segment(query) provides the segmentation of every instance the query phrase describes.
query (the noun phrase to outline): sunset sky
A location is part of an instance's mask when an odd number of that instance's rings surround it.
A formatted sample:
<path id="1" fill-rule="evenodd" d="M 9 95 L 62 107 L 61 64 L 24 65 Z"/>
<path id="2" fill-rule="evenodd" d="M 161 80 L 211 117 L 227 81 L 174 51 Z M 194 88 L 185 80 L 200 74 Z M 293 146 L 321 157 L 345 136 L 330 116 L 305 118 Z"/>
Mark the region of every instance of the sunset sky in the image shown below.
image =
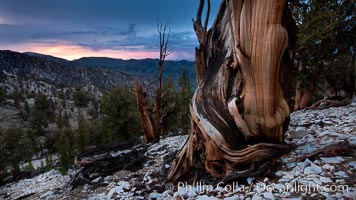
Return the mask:
<path id="1" fill-rule="evenodd" d="M 157 30 L 157 20 L 168 23 L 171 33 L 171 45 L 174 53 L 167 59 L 179 60 L 183 59 L 194 60 L 194 49 L 197 45 L 197 40 L 192 27 L 192 18 L 195 18 L 199 0 L 0 0 L 0 49 L 22 52 L 34 52 L 51 55 L 71 60 L 82 57 L 95 56 L 102 56 L 126 59 L 157 58 L 159 42 Z M 210 23 L 212 24 L 221 0 L 211 0 L 212 8 Z"/>

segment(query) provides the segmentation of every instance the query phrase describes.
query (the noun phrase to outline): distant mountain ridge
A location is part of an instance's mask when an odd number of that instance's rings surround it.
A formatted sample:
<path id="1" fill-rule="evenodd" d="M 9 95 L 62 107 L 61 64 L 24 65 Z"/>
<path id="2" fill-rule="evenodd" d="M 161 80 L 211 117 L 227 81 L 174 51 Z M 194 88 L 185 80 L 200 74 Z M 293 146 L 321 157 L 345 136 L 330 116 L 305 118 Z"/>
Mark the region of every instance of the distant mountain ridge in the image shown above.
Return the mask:
<path id="1" fill-rule="evenodd" d="M 30 52 L 26 52 L 25 54 L 36 57 L 63 64 L 74 67 L 99 67 L 111 70 L 122 72 L 131 75 L 136 76 L 140 76 L 145 77 L 149 79 L 155 79 L 158 74 L 158 59 L 133 59 L 125 60 L 116 58 L 102 57 L 85 57 L 70 61 L 52 56 L 46 55 Z M 196 79 L 195 70 L 195 63 L 192 61 L 182 60 L 176 61 L 167 60 L 165 63 L 165 67 L 163 75 L 165 79 L 170 78 L 177 82 L 181 75 L 183 69 L 185 70 L 193 85 L 195 84 L 195 77 Z"/>
<path id="2" fill-rule="evenodd" d="M 29 56 L 41 58 L 46 60 L 56 62 L 61 64 L 70 65 L 70 61 L 69 61 L 65 59 L 56 57 L 49 55 L 41 54 L 33 52 L 24 52 L 23 54 L 29 55 Z"/>
<path id="3" fill-rule="evenodd" d="M 73 67 L 71 63 L 67 63 L 65 59 L 58 59 L 54 57 L 39 54 L 21 53 L 5 50 L 0 50 L 0 74 L 10 74 L 22 77 L 43 81 L 54 84 L 59 85 L 77 87 L 81 87 L 87 85 L 93 85 L 100 88 L 106 89 L 110 89 L 116 86 L 129 86 L 133 87 L 137 81 L 143 82 L 148 81 L 144 77 L 130 75 L 118 71 L 114 71 L 102 68 L 84 67 Z"/>
<path id="4" fill-rule="evenodd" d="M 141 75 L 153 79 L 157 76 L 158 72 L 158 65 L 159 59 L 139 59 L 141 60 L 134 59 L 126 60 L 110 58 L 102 57 L 84 57 L 79 59 L 70 62 L 72 66 L 80 66 L 97 67 L 101 67 L 113 70 L 122 72 L 133 75 Z M 165 62 L 164 77 L 167 78 L 169 77 L 176 81 L 178 81 L 183 69 L 185 70 L 192 83 L 195 83 L 195 67 L 193 61 L 182 60 L 178 61 L 173 61 L 167 60 Z"/>

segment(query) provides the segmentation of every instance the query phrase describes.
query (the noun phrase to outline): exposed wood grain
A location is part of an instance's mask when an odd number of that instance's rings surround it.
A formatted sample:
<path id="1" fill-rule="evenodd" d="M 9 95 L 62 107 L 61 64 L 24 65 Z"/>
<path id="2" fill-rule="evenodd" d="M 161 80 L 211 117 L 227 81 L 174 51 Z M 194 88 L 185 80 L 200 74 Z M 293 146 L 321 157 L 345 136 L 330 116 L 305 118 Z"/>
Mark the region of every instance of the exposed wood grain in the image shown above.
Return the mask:
<path id="1" fill-rule="evenodd" d="M 192 127 L 188 141 L 180 152 L 168 175 L 168 180 L 173 181 L 190 174 L 203 159 L 206 172 L 217 178 L 226 180 L 228 177 L 247 176 L 261 170 L 261 168 L 251 166 L 269 161 L 289 149 L 288 145 L 283 144 L 285 128 L 289 122 L 289 107 L 283 94 L 289 88 L 281 86 L 281 77 L 289 72 L 291 43 L 294 38 L 295 30 L 291 31 L 293 22 L 285 0 L 223 0 L 216 18 L 210 30 L 206 32 L 201 25 L 201 16 L 205 1 L 201 0 L 194 26 L 199 42 L 199 46 L 196 50 L 197 87 L 193 97 L 191 107 Z M 283 79 L 284 85 L 289 80 Z"/>

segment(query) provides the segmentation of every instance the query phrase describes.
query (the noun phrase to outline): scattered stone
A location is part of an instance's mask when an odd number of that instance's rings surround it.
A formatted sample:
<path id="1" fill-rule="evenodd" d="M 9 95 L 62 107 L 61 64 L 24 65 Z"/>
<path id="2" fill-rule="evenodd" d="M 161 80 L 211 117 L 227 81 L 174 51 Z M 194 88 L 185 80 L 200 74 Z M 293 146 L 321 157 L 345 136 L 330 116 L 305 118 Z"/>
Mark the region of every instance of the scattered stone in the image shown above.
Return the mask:
<path id="1" fill-rule="evenodd" d="M 280 177 L 284 175 L 285 174 L 287 173 L 283 171 L 277 171 L 275 174 L 275 175 Z"/>
<path id="2" fill-rule="evenodd" d="M 181 196 L 179 192 L 175 192 L 173 195 L 173 197 L 177 198 L 181 198 L 179 197 Z"/>
<path id="3" fill-rule="evenodd" d="M 352 136 L 354 137 L 350 137 L 348 140 L 349 144 L 356 146 L 356 136 Z"/>
<path id="4" fill-rule="evenodd" d="M 324 197 L 328 198 L 329 196 L 330 195 L 326 192 L 320 192 L 320 195 L 321 193 Z"/>
<path id="5" fill-rule="evenodd" d="M 301 152 L 303 154 L 308 154 L 313 152 L 317 150 L 318 149 L 314 146 L 311 146 L 311 144 L 306 144 L 303 148 Z"/>
<path id="6" fill-rule="evenodd" d="M 320 177 L 320 181 L 323 183 L 330 183 L 333 181 L 329 178 L 325 177 Z"/>
<path id="7" fill-rule="evenodd" d="M 286 166 L 289 170 L 290 169 L 296 166 L 297 164 L 294 162 L 289 162 L 291 163 L 287 163 Z"/>
<path id="8" fill-rule="evenodd" d="M 152 193 L 151 192 L 148 198 L 148 199 L 157 200 L 161 200 L 161 195 L 155 192 Z"/>
<path id="9" fill-rule="evenodd" d="M 336 157 L 322 157 L 320 158 L 324 163 L 333 164 L 339 163 L 345 161 L 342 157 L 338 156 Z"/>
<path id="10" fill-rule="evenodd" d="M 322 164 L 320 160 L 314 160 L 314 162 L 313 163 L 317 165 L 321 165 Z"/>
<path id="11" fill-rule="evenodd" d="M 263 195 L 266 200 L 274 200 L 275 198 L 271 192 L 265 192 Z"/>
<path id="12" fill-rule="evenodd" d="M 285 198 L 290 196 L 292 194 L 289 192 L 282 192 L 282 195 L 281 193 L 280 197 Z"/>
<path id="13" fill-rule="evenodd" d="M 298 182 L 300 185 L 307 185 L 311 184 L 310 181 L 309 181 L 305 179 L 299 179 Z"/>
<path id="14" fill-rule="evenodd" d="M 303 172 L 305 174 L 311 174 L 315 173 L 312 169 L 312 168 L 308 166 L 308 167 L 305 168 Z"/>
<path id="15" fill-rule="evenodd" d="M 96 184 L 94 183 L 99 183 L 102 179 L 102 177 L 97 177 L 96 179 L 92 180 L 92 183 Z"/>
<path id="16" fill-rule="evenodd" d="M 16 183 L 4 185 L 0 189 L 0 199 L 17 199 L 25 197 L 32 199 L 87 199 L 91 200 L 120 199 L 161 199 L 174 200 L 191 199 L 210 200 L 221 199 L 234 200 L 245 199 L 249 200 L 272 199 L 288 199 L 292 200 L 313 199 L 352 199 L 356 196 L 352 173 L 356 166 L 356 162 L 353 157 L 346 157 L 336 153 L 333 157 L 311 157 L 303 162 L 288 162 L 294 158 L 300 158 L 319 149 L 323 148 L 338 141 L 348 140 L 351 144 L 356 144 L 356 134 L 355 129 L 356 104 L 353 106 L 341 107 L 315 111 L 311 110 L 306 110 L 293 112 L 291 116 L 291 122 L 288 132 L 291 136 L 288 142 L 297 146 L 297 148 L 281 158 L 282 166 L 275 174 L 278 178 L 270 177 L 249 177 L 242 187 L 239 183 L 239 188 L 245 191 L 224 191 L 224 187 L 200 188 L 192 183 L 185 183 L 185 186 L 192 186 L 188 189 L 181 188 L 177 191 L 177 185 L 172 189 L 165 188 L 164 178 L 160 175 L 160 168 L 168 169 L 171 161 L 166 158 L 172 159 L 185 142 L 188 136 L 171 136 L 161 139 L 159 143 L 147 145 L 146 155 L 151 159 L 144 162 L 145 168 L 134 172 L 126 171 L 120 171 L 111 176 L 99 177 L 73 191 L 70 190 L 69 180 L 70 176 L 61 174 L 57 171 L 51 171 L 28 180 L 21 180 Z M 330 190 L 305 194 L 299 193 L 292 188 L 288 191 L 284 191 L 287 184 L 308 185 L 348 185 L 348 191 L 335 193 Z M 273 194 L 269 189 L 258 190 L 254 181 L 274 187 Z M 93 187 L 90 184 L 96 184 L 102 182 L 107 184 Z"/>
<path id="17" fill-rule="evenodd" d="M 288 163 L 289 159 L 290 158 L 281 158 L 281 161 L 284 163 Z"/>
<path id="18" fill-rule="evenodd" d="M 351 168 L 356 168 L 356 161 L 353 161 L 349 163 L 349 166 L 353 167 Z"/>
<path id="19" fill-rule="evenodd" d="M 322 185 L 322 181 L 321 183 L 320 179 L 316 178 L 312 178 L 312 181 L 319 185 Z"/>
<path id="20" fill-rule="evenodd" d="M 300 178 L 301 177 L 297 177 L 293 179 L 290 181 L 290 184 L 293 184 L 297 182 Z"/>
<path id="21" fill-rule="evenodd" d="M 306 128 L 304 127 L 298 127 L 294 130 L 297 132 L 306 131 Z"/>
<path id="22" fill-rule="evenodd" d="M 197 195 L 195 191 L 193 190 L 189 192 L 188 197 L 192 199 Z"/>
<path id="23" fill-rule="evenodd" d="M 53 195 L 53 192 L 51 191 L 49 191 L 45 193 L 40 196 L 40 199 L 44 199 L 45 198 Z"/>
<path id="24" fill-rule="evenodd" d="M 255 178 L 253 177 L 248 177 L 247 180 L 248 186 L 249 184 L 250 186 Z"/>
<path id="25" fill-rule="evenodd" d="M 335 167 L 328 164 L 325 164 L 321 167 L 324 169 L 332 171 L 336 168 Z"/>
<path id="26" fill-rule="evenodd" d="M 83 191 L 85 192 L 88 188 L 88 184 L 84 184 L 86 185 L 83 185 Z"/>
<path id="27" fill-rule="evenodd" d="M 356 190 L 351 190 L 353 191 L 349 190 L 347 191 L 345 191 L 344 196 L 345 198 L 354 199 L 356 196 Z"/>
<path id="28" fill-rule="evenodd" d="M 312 170 L 313 171 L 317 174 L 320 174 L 322 172 L 322 168 L 321 167 L 316 165 L 317 164 L 311 163 L 311 166 L 310 166 Z"/>
<path id="29" fill-rule="evenodd" d="M 288 200 L 302 200 L 302 198 L 285 198 Z"/>
<path id="30" fill-rule="evenodd" d="M 203 196 L 199 196 L 195 199 L 198 200 L 220 200 L 218 198 L 211 196 L 205 195 L 201 195 Z"/>
<path id="31" fill-rule="evenodd" d="M 300 171 L 295 171 L 295 174 L 293 175 L 297 176 L 301 175 Z"/>
<path id="32" fill-rule="evenodd" d="M 347 174 L 343 171 L 339 171 L 334 174 L 342 177 L 345 178 L 349 177 L 347 176 L 349 175 L 345 175 Z"/>
<path id="33" fill-rule="evenodd" d="M 240 200 L 241 198 L 238 196 L 225 197 L 224 200 Z M 243 199 L 243 198 L 242 199 Z"/>
<path id="34" fill-rule="evenodd" d="M 303 162 L 302 169 L 304 172 L 304 169 L 312 164 L 312 162 L 308 159 L 307 159 Z"/>
<path id="35" fill-rule="evenodd" d="M 336 179 L 336 181 L 335 182 L 339 184 L 341 183 L 345 183 L 345 179 Z"/>
<path id="36" fill-rule="evenodd" d="M 310 197 L 312 197 L 312 198 L 317 196 L 317 194 L 315 193 L 311 194 Z"/>
<path id="37" fill-rule="evenodd" d="M 336 193 L 335 196 L 337 199 L 342 199 L 342 194 L 340 193 Z"/>
<path id="38" fill-rule="evenodd" d="M 262 200 L 263 199 L 260 195 L 259 197 L 260 194 L 255 194 L 254 196 L 253 194 L 252 200 Z"/>

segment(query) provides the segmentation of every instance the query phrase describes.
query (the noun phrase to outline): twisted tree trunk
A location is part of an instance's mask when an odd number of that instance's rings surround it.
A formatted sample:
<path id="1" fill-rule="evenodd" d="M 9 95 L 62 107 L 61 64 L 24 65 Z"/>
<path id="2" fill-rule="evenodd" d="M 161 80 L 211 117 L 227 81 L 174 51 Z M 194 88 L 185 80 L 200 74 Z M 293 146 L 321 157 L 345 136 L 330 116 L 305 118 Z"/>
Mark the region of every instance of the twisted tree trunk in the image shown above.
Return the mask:
<path id="1" fill-rule="evenodd" d="M 153 115 L 149 107 L 147 97 L 147 91 L 144 92 L 139 82 L 136 82 L 136 98 L 139 111 L 140 115 L 141 123 L 144 133 L 144 140 L 146 144 L 150 142 L 154 142 L 159 141 L 160 136 L 158 131 L 157 130 L 156 124 L 152 116 Z"/>
<path id="2" fill-rule="evenodd" d="M 289 107 L 284 97 L 291 94 L 290 81 L 291 54 L 289 48 L 293 43 L 295 31 L 294 23 L 284 0 L 223 0 L 218 15 L 211 29 L 207 31 L 207 17 L 203 27 L 201 21 L 201 16 L 205 0 L 201 0 L 194 26 L 200 45 L 196 50 L 196 68 L 198 85 L 193 97 L 191 105 L 192 126 L 188 141 L 179 153 L 168 175 L 168 180 L 174 181 L 193 172 L 198 168 L 203 166 L 212 176 L 226 180 L 242 176 L 248 176 L 262 169 L 264 163 L 287 149 L 288 145 L 283 144 L 285 132 L 289 122 Z M 200 162 L 204 159 L 204 164 Z M 210 4 L 208 0 L 208 9 Z"/>

